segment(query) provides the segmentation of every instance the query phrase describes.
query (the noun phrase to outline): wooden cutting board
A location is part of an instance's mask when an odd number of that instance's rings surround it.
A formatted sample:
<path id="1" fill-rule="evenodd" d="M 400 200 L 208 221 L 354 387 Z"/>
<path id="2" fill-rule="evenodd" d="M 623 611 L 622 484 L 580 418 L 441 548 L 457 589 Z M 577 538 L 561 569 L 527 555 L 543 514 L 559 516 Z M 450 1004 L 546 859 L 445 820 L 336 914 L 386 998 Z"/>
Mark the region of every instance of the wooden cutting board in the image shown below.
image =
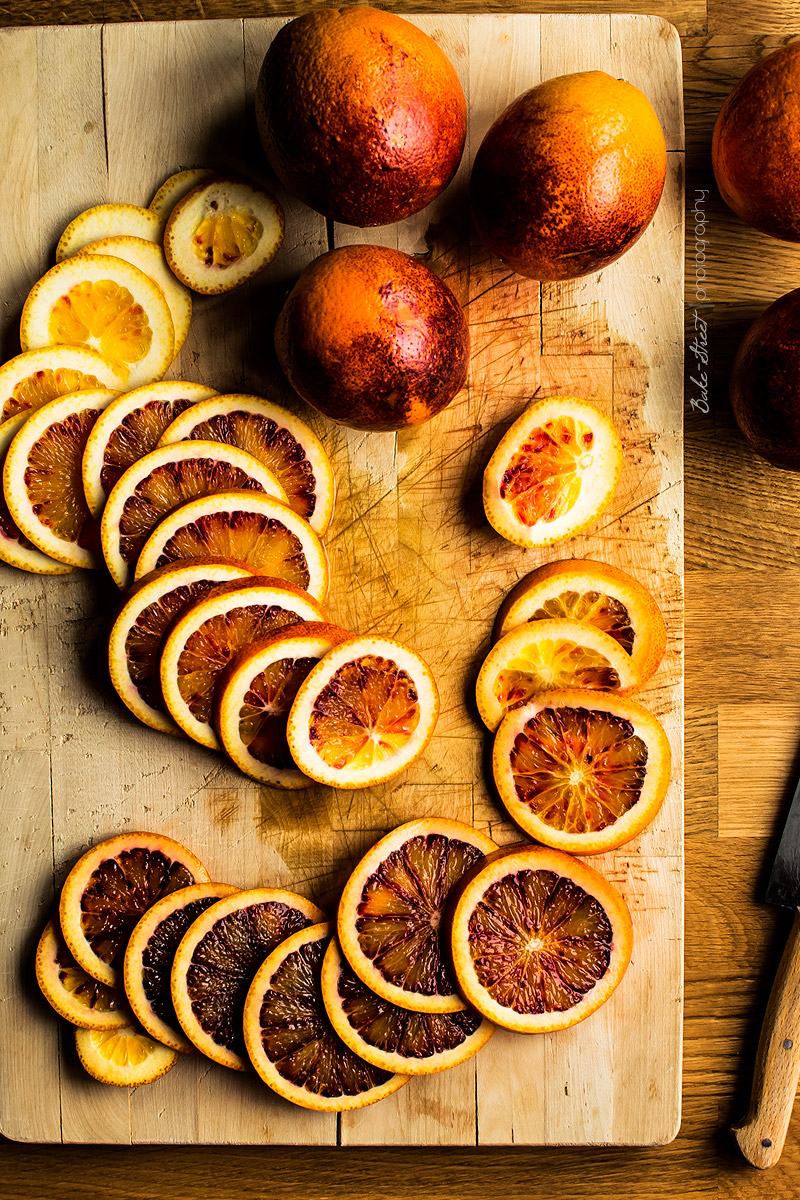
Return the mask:
<path id="1" fill-rule="evenodd" d="M 190 338 L 170 374 L 230 391 L 255 391 L 300 408 L 280 380 L 271 351 L 271 326 L 287 287 L 305 264 L 331 245 L 372 240 L 425 256 L 467 307 L 473 346 L 468 387 L 435 422 L 398 435 L 349 432 L 311 415 L 333 458 L 340 492 L 327 543 L 332 567 L 331 616 L 345 627 L 402 637 L 429 659 L 442 691 L 442 717 L 425 758 L 389 785 L 355 793 L 318 788 L 295 796 L 260 788 L 208 751 L 138 726 L 106 682 L 104 641 L 117 593 L 97 572 L 47 579 L 2 569 L 2 863 L 5 901 L 0 939 L 0 1129 L 12 1139 L 95 1143 L 522 1144 L 658 1144 L 674 1137 L 680 1118 L 682 969 L 682 485 L 683 130 L 680 45 L 674 28 L 659 18 L 632 16 L 447 16 L 412 18 L 440 42 L 460 73 L 469 104 L 469 140 L 459 175 L 439 202 L 399 226 L 371 232 L 332 226 L 281 193 L 287 216 L 287 242 L 265 277 L 229 296 L 197 300 Z M 486 785 L 484 734 L 469 697 L 497 607 L 510 586 L 540 562 L 561 557 L 599 557 L 629 570 L 658 596 L 670 628 L 669 655 L 642 698 L 669 729 L 675 764 L 670 794 L 656 821 L 638 840 L 595 863 L 621 887 L 633 912 L 636 942 L 629 974 L 609 1003 L 581 1026 L 550 1036 L 497 1035 L 477 1058 L 448 1073 L 414 1081 L 377 1106 L 340 1116 L 310 1113 L 284 1103 L 253 1078 L 188 1057 L 158 1083 L 132 1092 L 101 1086 L 80 1070 L 71 1037 L 36 993 L 32 961 L 36 940 L 70 864 L 91 843 L 126 829 L 151 828 L 183 840 L 207 863 L 213 877 L 243 886 L 292 886 L 332 911 L 348 869 L 374 840 L 401 820 L 434 813 L 473 822 L 504 843 L 518 839 Z M 250 109 L 261 58 L 283 19 L 4 30 L 0 32 L 0 151 L 7 197 L 0 261 L 2 357 L 16 353 L 19 309 L 32 283 L 50 265 L 57 236 L 78 211 L 105 200 L 146 204 L 162 179 L 179 167 L 261 165 Z M 576 283 L 542 285 L 511 275 L 470 236 L 465 194 L 470 162 L 490 122 L 515 95 L 542 79 L 592 67 L 640 85 L 658 110 L 669 148 L 668 180 L 658 214 L 644 237 L 617 265 Z M 500 435 L 533 397 L 560 393 L 583 395 L 612 415 L 625 443 L 625 468 L 616 500 L 590 533 L 546 552 L 524 552 L 495 536 L 482 515 L 480 473 Z"/>

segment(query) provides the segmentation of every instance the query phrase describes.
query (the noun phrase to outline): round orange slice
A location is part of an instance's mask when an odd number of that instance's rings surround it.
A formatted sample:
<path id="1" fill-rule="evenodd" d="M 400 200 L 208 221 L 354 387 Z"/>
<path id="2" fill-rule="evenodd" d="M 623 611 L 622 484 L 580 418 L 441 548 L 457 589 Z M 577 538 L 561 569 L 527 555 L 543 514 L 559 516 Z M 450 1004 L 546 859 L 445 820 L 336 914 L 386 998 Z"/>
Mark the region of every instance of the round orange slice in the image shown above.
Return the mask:
<path id="1" fill-rule="evenodd" d="M 339 945 L 352 970 L 373 993 L 401 1008 L 424 1013 L 454 1013 L 465 1009 L 440 943 L 440 925 L 450 891 L 463 875 L 497 847 L 490 838 L 467 824 L 443 818 L 425 818 L 403 824 L 376 843 L 359 862 L 345 885 L 339 905 L 337 923 Z"/>
<path id="2" fill-rule="evenodd" d="M 127 373 L 95 351 L 81 346 L 57 345 L 23 352 L 0 366 L 0 421 L 4 421 L 21 412 L 28 412 L 51 400 L 75 391 L 105 389 L 120 390 L 124 387 Z"/>
<path id="3" fill-rule="evenodd" d="M 10 443 L 3 467 L 3 492 L 12 520 L 24 536 L 44 554 L 72 567 L 91 568 L 102 565 L 98 527 L 85 502 L 81 480 L 81 464 L 84 447 L 92 426 L 103 409 L 117 394 L 109 390 L 85 390 L 60 397 L 43 405 L 28 416 Z"/>
<path id="4" fill-rule="evenodd" d="M 264 492 L 285 501 L 285 492 L 273 473 L 246 451 L 216 442 L 188 441 L 155 449 L 130 466 L 116 482 L 103 509 L 100 526 L 102 548 L 106 564 L 114 580 L 120 588 L 125 589 L 133 582 L 135 564 L 148 537 L 164 518 L 193 498 L 232 490 Z"/>
<path id="5" fill-rule="evenodd" d="M 70 222 L 59 240 L 56 250 L 57 263 L 74 255 L 92 242 L 111 236 L 131 236 L 157 243 L 161 243 L 165 222 L 152 210 L 129 204 L 110 203 L 94 206 L 79 214 Z"/>
<path id="6" fill-rule="evenodd" d="M 517 419 L 501 440 L 485 469 L 483 485 L 484 507 L 488 521 L 501 536 L 523 547 L 545 546 L 573 536 L 594 522 L 612 500 L 621 472 L 623 460 L 622 443 L 611 421 L 592 405 L 578 398 L 562 396 L 535 402 Z"/>
<path id="7" fill-rule="evenodd" d="M 481 718 L 490 730 L 495 730 L 507 712 L 525 705 L 537 694 L 560 688 L 600 689 L 622 693 L 635 688 L 638 682 L 630 657 L 612 637 L 595 626 L 568 618 L 554 618 L 527 623 L 511 631 L 492 647 L 481 668 L 476 683 L 476 701 Z"/>
<path id="8" fill-rule="evenodd" d="M 75 1034 L 76 1048 L 81 1064 L 90 1075 L 102 1083 L 123 1087 L 136 1087 L 154 1082 L 168 1072 L 178 1060 L 178 1054 L 151 1038 L 136 1026 L 131 1026 L 111 1031 L 78 1029 Z"/>
<path id="9" fill-rule="evenodd" d="M 116 616 L 110 633 L 108 654 L 110 675 L 113 686 L 128 709 L 145 724 L 162 732 L 182 737 L 182 731 L 166 711 L 161 692 L 158 666 L 162 643 L 170 624 L 193 601 L 206 595 L 221 583 L 250 578 L 253 573 L 250 568 L 220 559 L 186 560 L 160 569 L 142 579 L 131 589 Z"/>
<path id="10" fill-rule="evenodd" d="M 13 519 L 4 498 L 4 494 L 0 490 L 0 560 L 12 566 L 37 574 L 58 575 L 67 574 L 73 571 L 74 567 L 57 561 L 39 550 L 20 530 Z M 0 473 L 4 464 L 8 449 L 12 441 L 30 414 L 23 410 L 0 424 Z"/>
<path id="11" fill-rule="evenodd" d="M 486 1043 L 494 1032 L 495 1026 L 472 1010 L 449 1013 L 418 1013 L 394 1005 L 375 994 L 356 976 L 343 957 L 335 938 L 330 942 L 323 961 L 321 983 L 326 1012 L 335 1032 L 358 1057 L 383 1070 L 409 1075 L 431 1074 L 454 1067 L 474 1056 Z"/>
<path id="12" fill-rule="evenodd" d="M 213 1061 L 236 1070 L 247 1070 L 248 1063 L 243 1034 L 243 1011 L 248 989 L 259 966 L 277 946 L 293 933 L 324 920 L 324 914 L 311 902 L 293 892 L 264 888 L 239 892 L 213 904 L 193 922 L 180 942 L 174 957 L 171 975 L 171 986 L 174 1008 L 183 1031 L 194 1046 Z"/>
<path id="13" fill-rule="evenodd" d="M 334 625 L 312 622 L 305 622 L 277 631 L 241 650 L 220 675 L 215 690 L 213 725 L 226 753 L 244 773 L 264 784 L 295 790 L 312 786 L 314 781 L 298 770 L 290 754 L 286 734 L 288 713 L 300 686 L 314 665 L 338 644 L 350 638 L 350 633 Z"/>
<path id="14" fill-rule="evenodd" d="M 189 168 L 169 176 L 159 188 L 153 197 L 148 206 L 165 225 L 173 209 L 179 201 L 199 184 L 213 177 L 214 172 L 205 168 Z"/>
<path id="15" fill-rule="evenodd" d="M 178 945 L 193 922 L 214 903 L 240 891 L 229 885 L 214 883 L 201 883 L 184 888 L 163 897 L 148 909 L 133 929 L 125 952 L 124 963 L 124 980 L 126 996 L 136 1018 L 151 1037 L 178 1052 L 195 1053 L 195 1047 L 185 1036 L 176 1017 L 171 994 L 171 972 Z"/>
<path id="16" fill-rule="evenodd" d="M 80 858 L 68 875 L 61 893 L 59 915 L 63 937 L 76 962 L 91 976 L 110 987 L 122 987 L 122 966 L 125 948 L 131 931 L 143 913 L 162 896 L 193 883 L 210 881 L 207 871 L 196 857 L 178 842 L 163 835 L 135 832 L 118 835 L 95 845 Z"/>
<path id="17" fill-rule="evenodd" d="M 127 387 L 134 388 L 161 378 L 174 358 L 174 329 L 169 309 L 162 290 L 138 267 L 113 256 L 97 254 L 70 257 L 49 270 L 34 286 L 24 304 L 20 327 L 21 349 L 28 350 L 58 344 L 85 346 L 98 351 L 124 373 Z"/>
<path id="18" fill-rule="evenodd" d="M 278 477 L 286 492 L 289 504 L 322 537 L 329 526 L 333 510 L 335 490 L 332 466 L 321 442 L 303 420 L 269 401 L 257 396 L 228 394 L 214 396 L 178 416 L 162 436 L 162 444 L 196 438 L 224 442 L 241 447 L 263 462 Z"/>
<path id="19" fill-rule="evenodd" d="M 496 1025 L 522 1033 L 553 1032 L 579 1023 L 606 1002 L 619 983 L 630 961 L 633 936 L 631 918 L 623 897 L 611 883 L 589 865 L 553 849 L 528 844 L 505 847 L 489 857 L 466 881 L 447 923 L 448 942 L 459 987 L 471 1005 Z"/>
<path id="20" fill-rule="evenodd" d="M 548 692 L 506 715 L 496 734 L 492 759 L 493 776 L 501 799 L 512 819 L 530 836 L 547 845 L 579 854 L 593 854 L 611 850 L 631 840 L 650 823 L 664 800 L 670 778 L 670 745 L 663 727 L 651 713 L 627 697 L 578 689 Z"/>
<path id="21" fill-rule="evenodd" d="M 54 1010 L 71 1024 L 85 1028 L 107 1031 L 121 1028 L 130 1024 L 132 1019 L 117 991 L 95 980 L 78 966 L 63 940 L 57 921 L 51 919 L 45 927 L 38 944 L 35 963 L 36 978 L 43 995 Z"/>
<path id="22" fill-rule="evenodd" d="M 158 525 L 145 543 L 136 566 L 135 578 L 139 578 L 156 568 L 182 559 L 211 556 L 222 557 L 250 565 L 261 574 L 283 579 L 307 592 L 322 603 L 327 595 L 329 582 L 329 564 L 322 542 L 310 525 L 287 505 L 269 495 L 238 490 L 199 497 L 183 505 L 168 516 Z"/>
<path id="23" fill-rule="evenodd" d="M 220 584 L 213 592 L 190 603 L 173 623 L 163 643 L 159 668 L 161 693 L 167 709 L 178 725 L 189 737 L 212 749 L 222 748 L 211 724 L 214 689 L 221 673 L 238 651 L 277 630 L 306 621 L 326 621 L 326 616 L 320 604 L 301 589 L 272 577 L 255 576 L 249 580 Z"/>

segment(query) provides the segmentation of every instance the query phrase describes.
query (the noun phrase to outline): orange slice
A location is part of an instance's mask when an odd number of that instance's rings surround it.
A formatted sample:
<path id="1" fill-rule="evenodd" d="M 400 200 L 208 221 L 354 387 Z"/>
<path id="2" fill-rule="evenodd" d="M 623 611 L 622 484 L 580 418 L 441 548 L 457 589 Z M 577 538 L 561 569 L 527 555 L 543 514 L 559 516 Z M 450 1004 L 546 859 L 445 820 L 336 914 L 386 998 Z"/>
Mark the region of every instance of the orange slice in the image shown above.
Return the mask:
<path id="1" fill-rule="evenodd" d="M 131 1015 L 115 990 L 95 980 L 78 966 L 63 940 L 57 921 L 51 919 L 45 927 L 38 944 L 35 963 L 36 979 L 44 997 L 58 1014 L 72 1024 L 84 1028 L 108 1031 L 121 1028 L 131 1023 Z"/>
<path id="2" fill-rule="evenodd" d="M 496 734 L 491 765 L 499 795 L 510 816 L 527 834 L 546 845 L 580 854 L 602 853 L 627 843 L 649 824 L 662 804 L 670 780 L 670 745 L 663 727 L 651 713 L 627 697 L 575 689 L 543 694 L 505 717 Z"/>
<path id="3" fill-rule="evenodd" d="M 220 744 L 211 724 L 214 689 L 220 674 L 239 650 L 279 629 L 305 621 L 325 621 L 326 616 L 319 603 L 300 589 L 275 578 L 256 576 L 247 581 L 219 584 L 212 594 L 191 602 L 172 625 L 163 643 L 159 667 L 161 692 L 168 710 L 178 725 L 190 737 L 211 749 L 220 749 Z"/>
<path id="4" fill-rule="evenodd" d="M 324 920 L 324 915 L 313 903 L 290 891 L 263 888 L 239 892 L 215 903 L 197 918 L 189 928 L 178 946 L 171 973 L 171 985 L 174 1008 L 183 1031 L 194 1046 L 213 1061 L 236 1070 L 247 1070 L 248 1064 L 243 1034 L 242 1016 L 247 992 L 257 969 L 275 947 L 296 931 Z"/>
<path id="5" fill-rule="evenodd" d="M 161 242 L 165 223 L 152 211 L 135 205 L 114 203 L 97 205 L 77 215 L 67 227 L 59 240 L 56 250 L 57 263 L 72 256 L 89 244 L 103 238 L 122 235 L 131 236 L 157 243 Z"/>
<path id="6" fill-rule="evenodd" d="M 284 233 L 283 211 L 274 196 L 262 189 L 226 178 L 216 177 L 198 185 L 180 200 L 170 214 L 164 234 L 164 249 L 170 269 L 185 286 L 203 294 L 217 294 L 226 292 L 258 274 L 272 261 L 282 244 Z"/>
<path id="7" fill-rule="evenodd" d="M 523 547 L 545 546 L 573 536 L 594 522 L 611 501 L 620 476 L 623 462 L 623 446 L 612 423 L 597 408 L 583 400 L 562 396 L 535 402 L 516 421 L 501 440 L 485 469 L 483 487 L 484 507 L 488 521 L 501 536 Z"/>
<path id="8" fill-rule="evenodd" d="M 93 350 L 81 346 L 57 345 L 22 353 L 0 366 L 0 422 L 22 412 L 28 412 L 59 396 L 81 390 L 96 390 L 100 388 L 119 390 L 124 387 L 127 373 Z"/>
<path id="9" fill-rule="evenodd" d="M 160 569 L 142 579 L 131 589 L 116 616 L 110 633 L 108 654 L 110 675 L 113 686 L 128 709 L 145 724 L 162 732 L 182 736 L 182 731 L 167 713 L 161 693 L 158 665 L 163 640 L 172 621 L 183 612 L 189 603 L 206 595 L 221 583 L 246 579 L 254 573 L 250 568 L 220 559 L 186 560 Z"/>
<path id="10" fill-rule="evenodd" d="M 454 1067 L 474 1056 L 486 1043 L 494 1032 L 494 1025 L 470 1009 L 452 1013 L 418 1013 L 396 1006 L 376 995 L 356 976 L 343 957 L 335 938 L 330 942 L 323 961 L 321 983 L 326 1012 L 335 1032 L 358 1057 L 383 1070 L 409 1075 L 431 1074 Z"/>
<path id="11" fill-rule="evenodd" d="M 74 567 L 57 561 L 39 550 L 20 530 L 13 519 L 6 503 L 4 495 L 0 490 L 0 560 L 12 566 L 37 574 L 60 575 L 72 572 Z M 0 472 L 2 470 L 10 444 L 28 417 L 28 411 L 21 411 L 0 424 Z"/>
<path id="12" fill-rule="evenodd" d="M 493 636 L 497 640 L 526 622 L 565 617 L 588 622 L 613 637 L 630 656 L 639 684 L 643 684 L 655 673 L 664 655 L 667 640 L 665 622 L 656 601 L 642 585 L 625 572 L 608 564 L 586 560 L 567 560 L 545 564 L 525 576 L 506 597 L 498 613 Z"/>
<path id="13" fill-rule="evenodd" d="M 491 839 L 467 824 L 443 818 L 426 818 L 403 824 L 381 839 L 358 863 L 344 887 L 338 910 L 337 927 L 340 948 L 353 971 L 372 992 L 400 1008 L 427 1013 L 454 1013 L 465 1009 L 440 943 L 440 925 L 450 891 L 463 875 L 497 847 Z"/>
<path id="14" fill-rule="evenodd" d="M 122 986 L 122 964 L 128 936 L 142 914 L 161 896 L 197 882 L 210 882 L 208 873 L 198 859 L 179 843 L 163 835 L 136 832 L 122 834 L 99 843 L 86 852 L 71 870 L 63 886 L 59 908 L 59 916 L 63 937 L 75 960 L 89 975 L 110 987 Z"/>
<path id="15" fill-rule="evenodd" d="M 134 1014 L 146 1032 L 158 1041 L 176 1051 L 184 1053 L 195 1053 L 195 1047 L 184 1035 L 176 1016 L 172 1001 L 170 980 L 175 954 L 182 938 L 194 921 L 213 904 L 240 891 L 229 885 L 214 883 L 202 883 L 183 888 L 164 897 L 149 908 L 133 929 L 125 952 L 124 963 L 125 992 Z"/>
<path id="16" fill-rule="evenodd" d="M 211 556 L 222 557 L 250 565 L 262 574 L 283 579 L 322 602 L 328 594 L 329 566 L 322 542 L 310 525 L 279 500 L 265 494 L 241 491 L 232 491 L 200 497 L 183 505 L 160 523 L 145 543 L 136 566 L 135 577 L 139 578 L 156 568 L 181 559 Z"/>
<path id="17" fill-rule="evenodd" d="M 214 396 L 178 416 L 162 436 L 162 444 L 197 438 L 224 442 L 241 447 L 263 462 L 279 479 L 286 491 L 289 505 L 322 536 L 328 528 L 333 510 L 335 490 L 332 466 L 321 442 L 303 420 L 269 401 L 256 396 L 231 394 Z"/>
<path id="18" fill-rule="evenodd" d="M 623 976 L 630 960 L 633 936 L 631 918 L 624 900 L 615 887 L 589 865 L 556 850 L 527 844 L 502 848 L 488 858 L 468 879 L 453 909 L 447 930 L 452 960 L 460 988 L 472 1006 L 496 1024 L 521 1033 L 552 1032 L 579 1023 L 606 1002 Z"/>
<path id="19" fill-rule="evenodd" d="M 161 381 L 122 394 L 106 408 L 92 429 L 84 451 L 82 471 L 84 490 L 89 508 L 96 517 L 100 516 L 108 495 L 125 470 L 158 446 L 161 435 L 177 415 L 195 403 L 215 394 L 212 389 L 199 384 L 183 381 Z"/>
<path id="20" fill-rule="evenodd" d="M 537 694 L 559 688 L 600 689 L 622 693 L 637 687 L 638 681 L 630 657 L 612 637 L 593 625 L 569 618 L 555 618 L 527 623 L 511 631 L 492 647 L 481 668 L 476 683 L 476 701 L 481 718 L 490 730 L 495 730 L 506 713 L 525 705 Z"/>
<path id="21" fill-rule="evenodd" d="M 135 564 L 148 537 L 165 517 L 193 498 L 233 490 L 264 492 L 285 501 L 285 493 L 276 477 L 253 456 L 235 447 L 216 442 L 188 441 L 155 449 L 129 467 L 114 486 L 103 509 L 100 527 L 102 548 L 106 564 L 117 585 L 123 589 L 133 582 Z"/>
<path id="22" fill-rule="evenodd" d="M 12 439 L 3 465 L 3 493 L 13 521 L 24 536 L 43 553 L 72 567 L 92 568 L 102 565 L 98 527 L 86 505 L 81 480 L 81 465 L 83 450 L 91 428 L 100 413 L 117 393 L 107 390 L 84 390 L 50 401 L 33 412 Z"/>
<path id="23" fill-rule="evenodd" d="M 322 1112 L 340 1112 L 365 1107 L 393 1093 L 409 1081 L 407 1076 L 392 1074 L 364 1062 L 338 1037 L 327 1016 L 322 997 L 321 972 L 324 955 L 334 928 L 329 922 L 323 922 L 292 935 L 269 955 L 253 978 L 244 1009 L 244 1032 L 248 1055 L 261 1079 L 282 1097 L 302 1107 Z"/>
<path id="24" fill-rule="evenodd" d="M 174 358 L 174 336 L 172 319 L 163 292 L 146 274 L 131 264 L 113 256 L 96 254 L 69 258 L 52 268 L 35 284 L 25 302 L 21 316 L 20 337 L 23 351 L 63 343 L 96 349 L 126 375 L 126 387 L 134 388 L 161 378 Z"/>
<path id="25" fill-rule="evenodd" d="M 439 694 L 429 667 L 416 653 L 393 639 L 373 636 L 354 637 L 336 647 L 312 669 L 297 694 L 288 719 L 287 738 L 292 756 L 299 769 L 316 781 L 340 788 L 362 788 L 394 778 L 419 758 L 432 738 L 439 711 Z"/>
<path id="26" fill-rule="evenodd" d="M 169 176 L 156 192 L 148 206 L 165 225 L 167 220 L 176 204 L 187 194 L 199 184 L 214 176 L 214 172 L 205 168 L 189 168 Z"/>
<path id="27" fill-rule="evenodd" d="M 215 690 L 213 725 L 226 753 L 245 774 L 265 784 L 295 790 L 312 786 L 313 781 L 297 769 L 289 751 L 286 735 L 286 724 L 289 711 L 301 684 L 315 664 L 336 645 L 350 638 L 350 634 L 337 626 L 313 622 L 305 622 L 276 632 L 242 649 L 220 675 Z"/>
<path id="28" fill-rule="evenodd" d="M 76 1048 L 81 1064 L 90 1075 L 102 1083 L 124 1087 L 136 1087 L 154 1082 L 168 1072 L 178 1060 L 177 1053 L 152 1039 L 134 1025 L 112 1031 L 78 1029 L 75 1034 Z"/>

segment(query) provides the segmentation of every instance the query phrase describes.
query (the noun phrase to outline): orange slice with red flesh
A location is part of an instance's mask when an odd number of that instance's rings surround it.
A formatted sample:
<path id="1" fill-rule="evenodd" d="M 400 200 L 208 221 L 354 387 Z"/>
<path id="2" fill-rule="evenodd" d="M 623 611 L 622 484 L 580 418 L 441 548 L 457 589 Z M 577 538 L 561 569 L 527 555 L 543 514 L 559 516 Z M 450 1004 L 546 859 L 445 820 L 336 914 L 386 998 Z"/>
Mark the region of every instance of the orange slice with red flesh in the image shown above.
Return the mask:
<path id="1" fill-rule="evenodd" d="M 372 992 L 353 972 L 342 955 L 337 942 L 333 937 L 325 954 L 322 970 L 322 993 L 326 1011 L 335 1032 L 358 1057 L 383 1070 L 408 1075 L 424 1075 L 446 1070 L 468 1060 L 484 1046 L 494 1032 L 495 1026 L 472 1009 L 451 1013 L 417 1013 L 390 1003 Z"/>
<path id="2" fill-rule="evenodd" d="M 220 749 L 220 744 L 211 724 L 214 689 L 220 674 L 238 651 L 277 630 L 306 621 L 326 621 L 326 615 L 318 602 L 300 589 L 271 577 L 255 576 L 248 580 L 221 584 L 209 595 L 191 602 L 173 624 L 163 642 L 159 670 L 162 697 L 172 717 L 189 737 L 212 749 Z"/>
<path id="3" fill-rule="evenodd" d="M 628 843 L 652 821 L 665 797 L 670 778 L 671 755 L 668 738 L 658 719 L 628 697 L 577 689 L 545 693 L 523 708 L 515 709 L 504 718 L 496 734 L 492 757 L 492 772 L 501 799 L 511 818 L 530 836 L 547 845 L 578 854 L 597 854 Z"/>
<path id="4" fill-rule="evenodd" d="M 52 919 L 45 927 L 38 943 L 35 964 L 36 979 L 44 997 L 58 1014 L 73 1025 L 95 1030 L 115 1030 L 130 1024 L 132 1019 L 123 998 L 116 990 L 98 982 L 78 966 L 63 940 L 58 922 Z"/>
<path id="5" fill-rule="evenodd" d="M 123 1087 L 136 1087 L 154 1082 L 173 1068 L 178 1059 L 178 1054 L 151 1038 L 136 1025 L 130 1025 L 124 1028 L 108 1031 L 77 1029 L 75 1035 L 76 1050 L 82 1066 L 92 1077 L 102 1083 Z"/>
<path id="6" fill-rule="evenodd" d="M 305 422 L 295 415 L 263 398 L 249 395 L 226 394 L 214 396 L 178 416 L 162 436 L 162 444 L 191 439 L 215 440 L 236 445 L 254 455 L 277 476 L 285 489 L 290 506 L 322 536 L 329 526 L 334 506 L 335 488 L 332 466 L 321 442 Z"/>
<path id="7" fill-rule="evenodd" d="M 334 625 L 315 622 L 305 622 L 277 631 L 241 650 L 220 675 L 215 690 L 213 725 L 227 754 L 244 773 L 264 784 L 295 790 L 312 786 L 314 781 L 298 770 L 290 754 L 286 734 L 288 714 L 300 686 L 314 665 L 337 645 L 351 637 L 350 633 Z"/>
<path id="8" fill-rule="evenodd" d="M 155 212 L 135 205 L 112 203 L 94 206 L 77 215 L 65 229 L 57 245 L 56 252 L 57 263 L 72 256 L 89 244 L 105 237 L 125 235 L 160 243 L 163 235 L 164 222 Z"/>
<path id="9" fill-rule="evenodd" d="M 206 595 L 221 583 L 247 579 L 253 575 L 252 568 L 220 559 L 187 560 L 158 569 L 142 579 L 131 589 L 116 616 L 109 637 L 108 659 L 111 682 L 126 707 L 146 725 L 165 733 L 182 736 L 182 731 L 166 710 L 161 691 L 159 675 L 159 659 L 163 642 L 171 622 L 182 613 L 189 603 Z"/>
<path id="10" fill-rule="evenodd" d="M 57 561 L 37 548 L 20 530 L 16 524 L 6 503 L 4 495 L 0 490 L 0 560 L 10 565 L 36 574 L 59 575 L 71 573 L 75 567 Z M 29 416 L 29 411 L 22 411 L 0 423 L 0 473 L 3 467 L 7 453 L 13 439 Z"/>
<path id="11" fill-rule="evenodd" d="M 176 173 L 168 177 L 155 193 L 148 207 L 165 224 L 176 204 L 186 195 L 197 186 L 214 176 L 214 172 L 206 168 L 189 168 Z"/>
<path id="12" fill-rule="evenodd" d="M 329 922 L 323 922 L 294 934 L 271 953 L 257 972 L 250 987 L 244 1010 L 244 1035 L 249 1058 L 262 1080 L 282 1097 L 302 1107 L 320 1112 L 340 1112 L 365 1107 L 392 1094 L 409 1081 L 408 1077 L 384 1071 L 363 1061 L 339 1038 L 329 1020 L 323 1002 L 321 978 L 322 962 L 334 928 Z"/>
<path id="13" fill-rule="evenodd" d="M 0 366 L 0 421 L 4 421 L 20 412 L 29 412 L 51 400 L 75 391 L 100 389 L 119 390 L 124 387 L 127 373 L 95 351 L 86 347 L 67 345 L 56 345 L 23 352 Z"/>
<path id="14" fill-rule="evenodd" d="M 311 902 L 299 895 L 285 890 L 264 888 L 239 892 L 217 902 L 200 915 L 187 930 L 176 951 L 171 974 L 171 986 L 174 1008 L 183 1031 L 194 1046 L 213 1061 L 236 1070 L 247 1070 L 249 1065 L 243 1035 L 243 1011 L 249 986 L 258 968 L 271 952 L 290 935 L 324 919 L 324 914 Z"/>
<path id="15" fill-rule="evenodd" d="M 590 403 L 573 397 L 555 397 L 534 403 L 522 414 L 503 437 L 484 470 L 483 497 L 487 520 L 501 536 L 523 547 L 545 546 L 572 536 L 592 524 L 612 500 L 622 470 L 623 446 L 611 421 Z"/>
<path id="16" fill-rule="evenodd" d="M 443 818 L 426 818 L 402 824 L 375 844 L 356 866 L 344 888 L 338 909 L 337 926 L 339 945 L 352 970 L 371 991 L 398 1007 L 424 1013 L 455 1013 L 465 1008 L 440 942 L 440 925 L 449 894 L 464 874 L 497 848 L 490 838 L 467 824 Z"/>
<path id="17" fill-rule="evenodd" d="M 439 694 L 429 667 L 416 653 L 393 639 L 374 636 L 354 637 L 336 647 L 313 668 L 301 686 L 288 716 L 287 737 L 292 757 L 301 770 L 317 782 L 340 788 L 362 788 L 394 778 L 419 758 L 432 738 L 439 711 Z"/>
<path id="18" fill-rule="evenodd" d="M 601 874 L 583 862 L 551 848 L 525 844 L 498 849 L 465 881 L 447 923 L 447 938 L 459 987 L 469 1003 L 489 1020 L 505 1028 L 521 1033 L 554 1032 L 582 1021 L 606 1002 L 621 980 L 630 961 L 633 938 L 631 918 L 622 895 Z"/>

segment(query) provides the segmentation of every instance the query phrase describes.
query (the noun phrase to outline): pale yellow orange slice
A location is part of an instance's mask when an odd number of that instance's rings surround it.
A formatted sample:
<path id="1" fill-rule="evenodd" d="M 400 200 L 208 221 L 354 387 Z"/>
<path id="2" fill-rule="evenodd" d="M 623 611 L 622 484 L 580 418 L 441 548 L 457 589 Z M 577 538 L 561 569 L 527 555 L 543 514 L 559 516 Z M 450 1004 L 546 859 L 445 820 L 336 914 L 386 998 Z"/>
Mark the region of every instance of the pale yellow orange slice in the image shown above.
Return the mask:
<path id="1" fill-rule="evenodd" d="M 148 207 L 165 224 L 174 207 L 185 195 L 199 184 L 213 177 L 214 172 L 206 168 L 190 168 L 178 172 L 168 177 L 155 193 Z"/>
<path id="2" fill-rule="evenodd" d="M 123 1087 L 136 1087 L 154 1082 L 173 1068 L 178 1059 L 177 1052 L 152 1039 L 136 1025 L 110 1031 L 77 1029 L 75 1035 L 76 1048 L 81 1064 L 90 1075 L 102 1083 Z"/>
<path id="3" fill-rule="evenodd" d="M 129 204 L 112 203 L 97 205 L 79 214 L 69 224 L 59 240 L 56 250 L 56 261 L 60 262 L 78 252 L 90 243 L 106 237 L 123 235 L 136 237 L 157 243 L 161 243 L 165 222 L 152 210 Z"/>

